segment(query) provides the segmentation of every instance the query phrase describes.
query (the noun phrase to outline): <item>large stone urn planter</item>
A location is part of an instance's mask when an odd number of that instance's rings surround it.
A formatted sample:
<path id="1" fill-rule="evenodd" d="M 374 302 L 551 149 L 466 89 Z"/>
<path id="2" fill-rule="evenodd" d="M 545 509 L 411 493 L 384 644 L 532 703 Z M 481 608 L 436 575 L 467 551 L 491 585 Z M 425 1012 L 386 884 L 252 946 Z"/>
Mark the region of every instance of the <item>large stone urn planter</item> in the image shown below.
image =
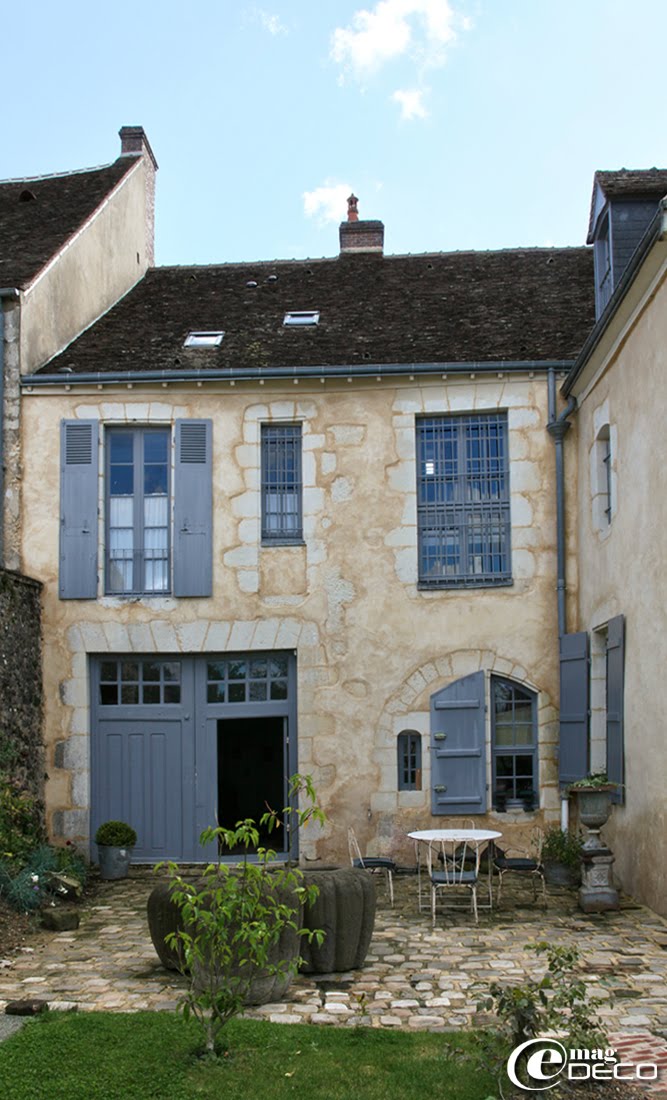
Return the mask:
<path id="1" fill-rule="evenodd" d="M 600 831 L 608 819 L 611 811 L 611 798 L 616 788 L 615 784 L 586 786 L 573 784 L 569 792 L 577 797 L 579 821 L 588 829 L 588 835 L 584 843 L 582 853 L 582 883 L 579 893 L 579 905 L 584 912 L 601 912 L 619 909 L 619 895 L 613 884 L 612 870 L 614 861 L 613 853 L 601 838 Z"/>
<path id="2" fill-rule="evenodd" d="M 284 962 L 286 968 L 275 972 L 266 969 L 256 970 L 244 1000 L 246 1005 L 257 1005 L 282 1000 L 293 978 L 294 964 L 299 955 L 302 938 L 295 929 L 287 927 L 282 930 L 280 937 L 270 950 L 268 960 L 270 968 Z M 157 885 L 148 897 L 147 914 L 151 939 L 162 964 L 168 969 L 183 971 L 183 965 L 177 947 L 166 942 L 167 935 L 180 931 L 184 928 L 179 907 L 171 898 L 171 885 L 165 881 Z M 285 886 L 281 886 L 279 900 L 288 904 L 294 909 L 294 921 L 298 929 L 301 925 L 303 910 L 293 890 Z M 271 876 L 267 875 L 267 888 L 272 889 Z"/>
<path id="3" fill-rule="evenodd" d="M 373 933 L 376 907 L 376 891 L 374 879 L 366 870 L 350 867 L 324 867 L 304 870 L 304 885 L 317 885 L 320 894 L 313 904 L 304 909 L 304 927 L 311 929 L 322 929 L 326 934 L 321 946 L 314 940 L 310 943 L 303 936 L 300 948 L 304 973 L 326 973 L 356 969 L 363 966 Z"/>

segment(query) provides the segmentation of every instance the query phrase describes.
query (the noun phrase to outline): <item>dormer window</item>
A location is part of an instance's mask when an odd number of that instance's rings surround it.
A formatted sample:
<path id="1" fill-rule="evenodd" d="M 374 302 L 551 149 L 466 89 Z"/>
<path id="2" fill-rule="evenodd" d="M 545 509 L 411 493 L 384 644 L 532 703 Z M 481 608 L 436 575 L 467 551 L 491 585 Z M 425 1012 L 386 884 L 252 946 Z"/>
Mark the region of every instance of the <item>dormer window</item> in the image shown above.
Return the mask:
<path id="1" fill-rule="evenodd" d="M 612 258 L 610 236 L 610 220 L 608 212 L 601 222 L 594 244 L 595 256 L 597 314 L 598 318 L 604 310 L 611 296 L 613 288 L 612 269 Z"/>
<path id="2" fill-rule="evenodd" d="M 284 317 L 283 325 L 288 327 L 305 326 L 313 326 L 319 324 L 320 315 L 319 311 L 312 310 L 306 311 L 291 311 L 286 313 Z"/>
<path id="3" fill-rule="evenodd" d="M 208 348 L 220 346 L 225 335 L 224 331 L 190 331 L 185 339 L 183 347 L 187 348 Z"/>

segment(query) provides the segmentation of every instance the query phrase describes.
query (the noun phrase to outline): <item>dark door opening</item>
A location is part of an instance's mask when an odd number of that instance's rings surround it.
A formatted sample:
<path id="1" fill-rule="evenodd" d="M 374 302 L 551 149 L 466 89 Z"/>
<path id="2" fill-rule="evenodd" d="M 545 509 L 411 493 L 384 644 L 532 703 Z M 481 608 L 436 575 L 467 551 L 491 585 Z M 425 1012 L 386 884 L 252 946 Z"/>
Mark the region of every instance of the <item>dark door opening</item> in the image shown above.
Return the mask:
<path id="1" fill-rule="evenodd" d="M 220 719 L 217 724 L 218 772 L 218 823 L 225 828 L 234 828 L 238 821 L 251 817 L 257 824 L 268 808 L 279 811 L 285 806 L 286 791 L 285 760 L 285 719 L 281 717 L 258 717 L 256 718 Z M 260 830 L 259 845 L 282 852 L 288 849 L 288 839 L 282 827 L 269 833 L 266 828 Z"/>

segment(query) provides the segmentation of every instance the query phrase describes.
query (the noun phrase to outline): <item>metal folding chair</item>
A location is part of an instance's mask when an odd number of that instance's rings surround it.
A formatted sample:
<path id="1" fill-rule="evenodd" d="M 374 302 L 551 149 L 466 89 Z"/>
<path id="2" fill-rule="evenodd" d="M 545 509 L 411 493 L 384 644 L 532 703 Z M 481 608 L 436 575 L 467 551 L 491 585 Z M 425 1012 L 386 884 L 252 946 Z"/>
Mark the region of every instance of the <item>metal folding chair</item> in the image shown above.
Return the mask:
<path id="1" fill-rule="evenodd" d="M 479 844 L 469 844 L 466 840 L 439 841 L 440 851 L 442 855 L 442 863 L 439 869 L 434 868 L 434 845 L 427 845 L 427 868 L 431 890 L 431 902 L 432 922 L 435 927 L 438 895 L 452 895 L 452 908 L 460 907 L 460 898 L 464 891 L 468 891 L 470 895 L 470 904 L 477 924 L 478 922 L 477 887 L 479 878 L 480 848 Z"/>
<path id="2" fill-rule="evenodd" d="M 529 845 L 525 848 L 512 846 L 494 858 L 494 866 L 499 876 L 497 900 L 500 904 L 504 876 L 509 873 L 530 877 L 533 885 L 533 900 L 537 899 L 537 879 L 541 880 L 543 900 L 546 907 L 547 902 L 546 885 L 542 860 L 542 849 L 544 841 L 544 834 L 540 828 L 536 827 L 531 831 Z"/>
<path id="3" fill-rule="evenodd" d="M 380 872 L 386 877 L 391 907 L 394 903 L 393 874 L 396 869 L 396 864 L 391 858 L 385 857 L 362 856 L 358 842 L 353 827 L 348 827 L 348 845 L 351 865 L 368 871 L 372 873 Z"/>

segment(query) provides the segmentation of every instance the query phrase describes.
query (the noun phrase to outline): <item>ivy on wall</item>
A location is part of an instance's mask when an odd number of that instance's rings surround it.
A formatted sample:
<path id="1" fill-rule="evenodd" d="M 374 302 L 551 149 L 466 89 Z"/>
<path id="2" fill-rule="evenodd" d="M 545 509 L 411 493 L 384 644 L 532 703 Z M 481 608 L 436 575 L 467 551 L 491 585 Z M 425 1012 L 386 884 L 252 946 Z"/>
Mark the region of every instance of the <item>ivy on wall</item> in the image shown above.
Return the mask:
<path id="1" fill-rule="evenodd" d="M 41 664 L 41 586 L 38 582 L 8 570 L 0 569 L 0 769 L 14 784 L 32 795 L 41 804 L 43 795 L 44 763 L 42 725 L 43 699 Z"/>

